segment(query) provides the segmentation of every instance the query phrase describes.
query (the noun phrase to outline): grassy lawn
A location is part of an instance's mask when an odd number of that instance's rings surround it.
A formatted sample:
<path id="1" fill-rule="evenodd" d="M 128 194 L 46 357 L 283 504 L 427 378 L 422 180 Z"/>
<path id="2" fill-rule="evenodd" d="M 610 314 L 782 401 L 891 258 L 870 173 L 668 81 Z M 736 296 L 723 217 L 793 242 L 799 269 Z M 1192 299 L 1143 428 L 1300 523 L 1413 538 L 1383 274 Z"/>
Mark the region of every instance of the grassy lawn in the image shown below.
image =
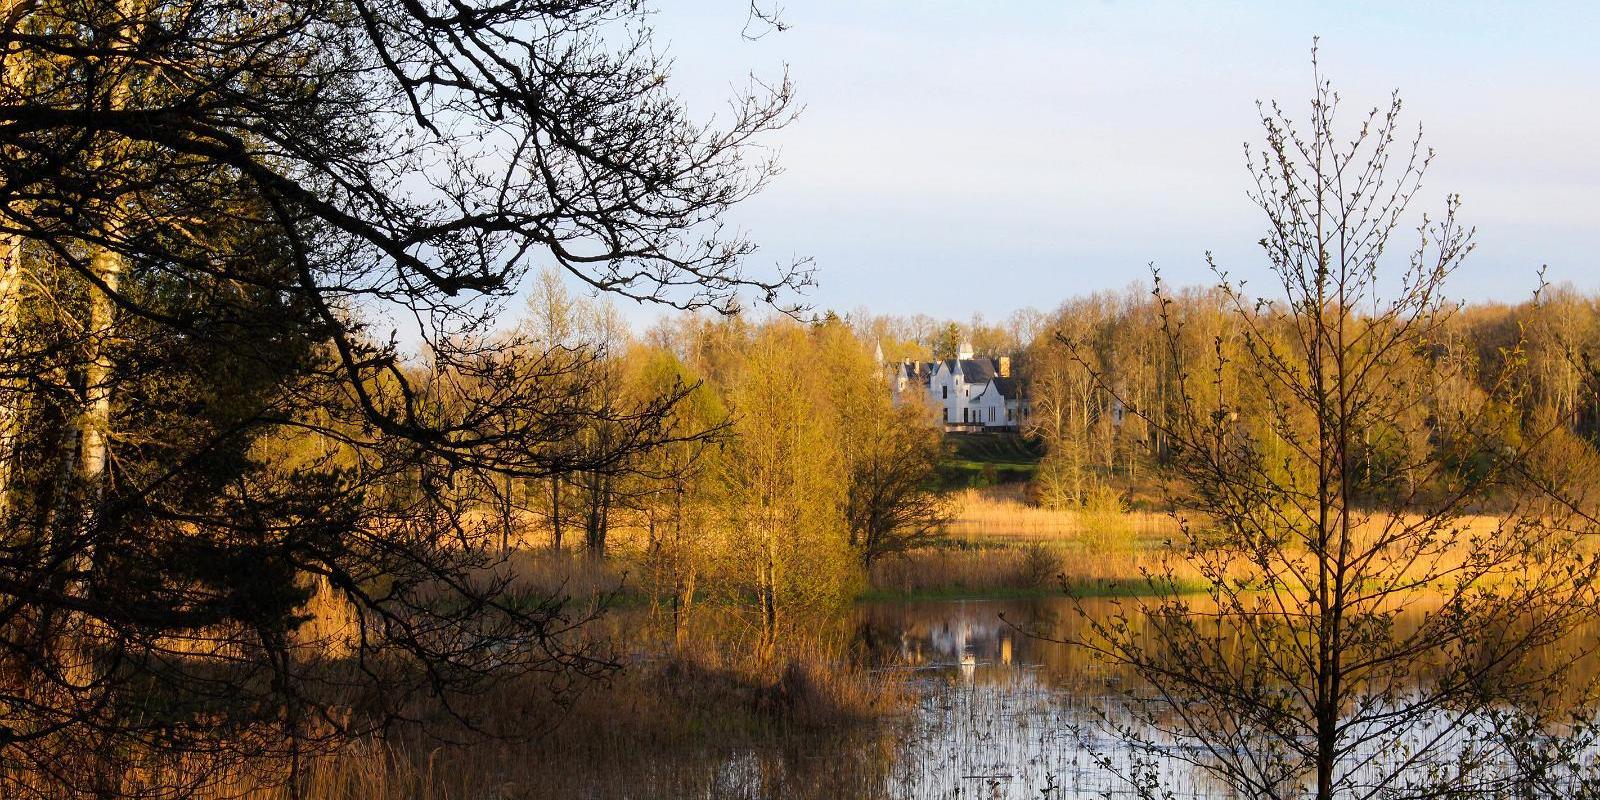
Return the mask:
<path id="1" fill-rule="evenodd" d="M 951 449 L 951 455 L 940 465 L 939 471 L 942 487 L 949 489 L 988 486 L 999 484 L 1023 483 L 1033 478 L 1043 451 L 1043 447 L 1016 433 L 947 433 L 944 439 Z"/>

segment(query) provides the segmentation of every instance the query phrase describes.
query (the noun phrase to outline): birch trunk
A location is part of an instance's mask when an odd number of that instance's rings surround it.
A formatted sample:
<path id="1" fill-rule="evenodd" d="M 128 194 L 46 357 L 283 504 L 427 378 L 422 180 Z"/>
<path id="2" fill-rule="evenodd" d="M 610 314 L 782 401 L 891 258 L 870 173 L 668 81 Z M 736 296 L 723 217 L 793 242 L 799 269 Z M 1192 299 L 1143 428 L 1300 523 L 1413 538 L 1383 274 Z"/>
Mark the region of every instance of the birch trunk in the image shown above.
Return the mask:
<path id="1" fill-rule="evenodd" d="M 102 491 L 109 456 L 108 445 L 111 411 L 113 366 L 109 354 L 111 341 L 115 333 L 115 306 L 109 294 L 118 290 L 126 259 L 123 255 L 103 246 L 97 246 L 92 250 L 91 265 L 94 276 L 106 287 L 90 289 L 88 348 L 86 355 L 86 381 L 85 404 L 79 421 L 81 448 L 80 475 L 89 499 L 93 503 Z"/>
<path id="2" fill-rule="evenodd" d="M 0 234 L 0 349 L 0 363 L 9 362 L 13 356 L 12 341 L 21 308 L 21 295 L 23 284 L 23 238 L 14 234 Z M 8 380 L 0 388 L 0 521 L 11 512 L 17 452 L 17 437 L 21 430 L 22 400 L 14 381 Z M 23 89 L 31 82 L 31 64 L 12 50 L 0 54 L 0 80 L 7 89 Z M 32 0 L 0 0 L 0 23 L 14 31 L 37 4 Z M 0 209 L 0 216 L 6 216 L 7 209 Z"/>

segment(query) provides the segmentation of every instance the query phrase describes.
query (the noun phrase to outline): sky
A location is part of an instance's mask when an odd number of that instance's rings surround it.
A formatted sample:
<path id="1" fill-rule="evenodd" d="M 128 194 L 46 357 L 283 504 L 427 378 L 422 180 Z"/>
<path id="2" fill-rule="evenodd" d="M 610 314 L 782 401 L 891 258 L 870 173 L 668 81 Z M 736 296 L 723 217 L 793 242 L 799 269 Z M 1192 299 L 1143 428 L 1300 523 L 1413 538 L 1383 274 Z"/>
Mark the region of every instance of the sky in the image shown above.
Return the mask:
<path id="1" fill-rule="evenodd" d="M 1420 122 L 1437 156 L 1414 208 L 1437 212 L 1450 192 L 1463 196 L 1462 219 L 1477 228 L 1478 248 L 1452 281 L 1450 293 L 1465 300 L 1522 300 L 1533 290 L 1541 264 L 1552 281 L 1600 291 L 1600 265 L 1590 248 L 1600 232 L 1600 48 L 1593 45 L 1600 3 L 1044 2 L 1040 0 L 788 0 L 782 16 L 789 29 L 750 42 L 740 36 L 748 0 L 662 0 L 653 21 L 658 40 L 676 60 L 672 80 L 695 116 L 715 114 L 748 73 L 772 78 L 787 67 L 805 110 L 793 124 L 767 139 L 785 169 L 769 188 L 731 216 L 762 247 L 751 267 L 802 257 L 814 258 L 820 284 L 805 298 L 814 308 L 996 320 L 1025 305 L 1048 311 L 1070 296 L 1148 283 L 1151 263 L 1175 284 L 1212 283 L 1203 255 L 1210 250 L 1231 273 L 1249 278 L 1267 274 L 1257 245 L 1264 221 L 1248 200 L 1243 144 L 1261 140 L 1256 100 L 1278 100 L 1302 118 L 1312 90 L 1309 48 L 1319 36 L 1322 68 L 1347 105 L 1346 122 L 1400 90 L 1410 127 Z"/>

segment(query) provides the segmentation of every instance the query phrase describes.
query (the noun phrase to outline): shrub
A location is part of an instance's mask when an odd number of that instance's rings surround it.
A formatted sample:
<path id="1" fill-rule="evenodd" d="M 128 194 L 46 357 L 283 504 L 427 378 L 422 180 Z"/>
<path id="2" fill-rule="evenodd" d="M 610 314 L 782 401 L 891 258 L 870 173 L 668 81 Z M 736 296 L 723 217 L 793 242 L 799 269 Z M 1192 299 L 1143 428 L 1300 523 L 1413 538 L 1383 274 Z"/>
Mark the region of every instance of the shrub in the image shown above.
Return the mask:
<path id="1" fill-rule="evenodd" d="M 1062 571 L 1063 564 L 1060 552 L 1052 546 L 1043 542 L 1036 541 L 1027 543 L 1020 548 L 1022 557 L 1018 566 L 1018 585 L 1028 587 L 1038 587 L 1057 577 Z"/>
<path id="2" fill-rule="evenodd" d="M 1087 547 L 1093 551 L 1105 551 L 1120 546 L 1127 546 L 1134 538 L 1134 525 L 1121 494 L 1106 484 L 1098 483 L 1085 493 L 1084 503 L 1079 511 L 1081 525 Z"/>

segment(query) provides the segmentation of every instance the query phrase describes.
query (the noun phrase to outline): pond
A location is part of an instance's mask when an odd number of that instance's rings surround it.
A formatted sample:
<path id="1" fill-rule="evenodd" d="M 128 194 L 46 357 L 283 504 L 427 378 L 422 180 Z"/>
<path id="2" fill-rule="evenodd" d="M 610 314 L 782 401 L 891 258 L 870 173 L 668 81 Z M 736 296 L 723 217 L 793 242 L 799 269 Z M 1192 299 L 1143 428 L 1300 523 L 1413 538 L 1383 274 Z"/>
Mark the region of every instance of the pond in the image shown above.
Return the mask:
<path id="1" fill-rule="evenodd" d="M 1021 601 L 900 602 L 862 605 L 859 609 L 861 642 L 883 662 L 911 665 L 915 683 L 926 692 L 902 733 L 890 783 L 879 796 L 913 798 L 968 798 L 1139 797 L 1127 775 L 1163 789 L 1157 796 L 1225 798 L 1235 794 L 1192 762 L 1205 754 L 1193 741 L 1174 740 L 1152 732 L 1128 712 L 1128 698 L 1140 684 L 1131 672 L 1111 669 L 1084 649 L 1053 640 L 1089 637 L 1085 617 L 1104 622 L 1135 608 L 1117 600 L 1055 597 Z M 1461 735 L 1456 714 L 1405 714 L 1406 725 L 1344 755 L 1343 767 L 1357 784 L 1392 774 L 1421 775 L 1409 760 L 1425 740 L 1439 749 L 1436 764 L 1453 770 L 1455 761 L 1499 757 L 1502 741 L 1486 734 Z M 1600 672 L 1594 646 L 1600 626 L 1593 622 L 1566 641 L 1529 650 L 1533 664 L 1572 663 L 1571 680 L 1592 682 Z M 1546 771 L 1547 782 L 1526 796 L 1547 796 L 1553 788 L 1573 786 L 1571 767 L 1593 779 L 1598 753 L 1592 745 L 1562 754 Z M 1417 629 L 1431 603 L 1425 599 L 1402 610 L 1393 625 L 1396 634 Z M 1142 750 L 1107 732 L 1106 722 L 1140 731 L 1158 746 Z M 1524 744 L 1530 751 L 1554 743 L 1535 730 Z M 1480 733 L 1490 727 L 1482 717 L 1475 717 Z M 1350 733 L 1368 731 L 1351 723 Z"/>
<path id="2" fill-rule="evenodd" d="M 819 798 L 987 798 L 991 800 L 1140 796 L 1123 777 L 1138 758 L 1145 778 L 1156 780 L 1176 798 L 1225 798 L 1233 796 L 1225 787 L 1191 767 L 1184 757 L 1197 754 L 1178 741 L 1144 754 L 1104 731 L 1103 716 L 1127 724 L 1122 688 L 1133 678 L 1107 669 L 1083 650 L 1023 633 L 1028 630 L 1063 638 L 1076 633 L 1084 621 L 1074 600 L 1058 597 L 1026 600 L 900 601 L 866 603 L 856 607 L 857 653 L 886 680 L 909 681 L 917 699 L 907 716 L 846 733 L 793 736 L 773 748 L 675 754 L 633 763 L 599 764 L 598 781 L 577 780 L 577 794 L 590 797 Z M 1083 600 L 1081 608 L 1089 615 L 1110 616 L 1116 600 Z M 1380 766 L 1400 753 L 1353 753 Z"/>
<path id="3" fill-rule="evenodd" d="M 923 697 L 902 735 L 900 757 L 881 796 L 913 798 L 1002 798 L 1133 797 L 1132 787 L 1096 760 L 1103 758 L 1126 770 L 1132 750 L 1100 732 L 1097 714 L 1116 705 L 1107 689 L 1127 678 L 1111 673 L 1082 650 L 1026 633 L 1065 638 L 1081 626 L 1078 608 L 1068 598 L 1041 599 L 873 603 L 859 608 L 863 643 L 887 662 L 908 665 Z M 1215 788 L 1198 783 L 1174 762 L 1158 767 L 1158 776 L 1180 796 L 1219 797 Z M 1110 613 L 1113 601 L 1085 600 L 1082 607 L 1088 614 Z"/>

